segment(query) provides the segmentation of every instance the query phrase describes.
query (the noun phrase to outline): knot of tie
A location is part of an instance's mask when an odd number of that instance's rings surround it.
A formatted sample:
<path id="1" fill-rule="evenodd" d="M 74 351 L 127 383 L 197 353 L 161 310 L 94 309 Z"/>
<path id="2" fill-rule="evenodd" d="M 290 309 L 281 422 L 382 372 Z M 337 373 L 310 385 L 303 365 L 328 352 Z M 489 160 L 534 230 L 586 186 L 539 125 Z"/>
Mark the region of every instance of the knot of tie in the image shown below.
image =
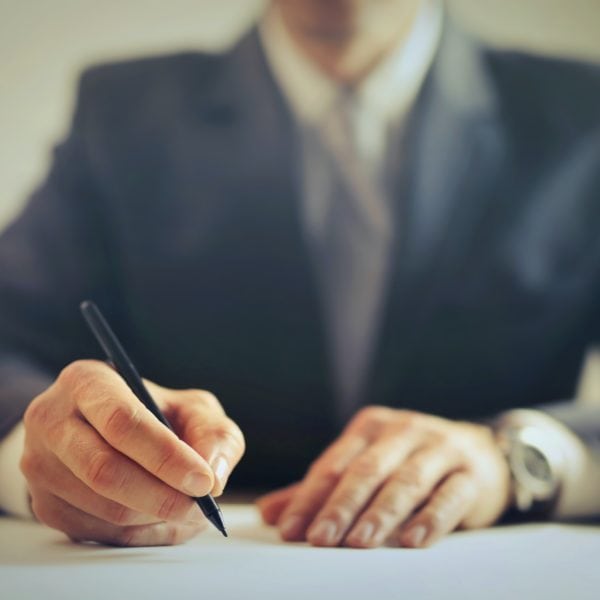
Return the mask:
<path id="1" fill-rule="evenodd" d="M 365 108 L 361 106 L 359 99 L 352 90 L 342 89 L 320 124 L 319 134 L 324 145 L 328 150 L 338 171 L 338 175 L 347 188 L 348 193 L 344 194 L 347 210 L 355 210 L 357 222 L 363 226 L 375 230 L 379 236 L 389 235 L 390 227 L 388 215 L 389 209 L 381 181 L 372 167 L 369 154 L 360 134 L 369 124 L 368 114 Z"/>

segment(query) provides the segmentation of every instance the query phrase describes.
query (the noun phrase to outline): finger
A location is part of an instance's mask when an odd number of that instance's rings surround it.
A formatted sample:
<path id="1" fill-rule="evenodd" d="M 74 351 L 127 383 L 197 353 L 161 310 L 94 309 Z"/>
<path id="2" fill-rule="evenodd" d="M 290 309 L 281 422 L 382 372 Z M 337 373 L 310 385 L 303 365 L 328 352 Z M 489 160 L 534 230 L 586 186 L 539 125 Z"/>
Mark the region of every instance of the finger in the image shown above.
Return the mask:
<path id="1" fill-rule="evenodd" d="M 338 483 L 349 463 L 366 448 L 368 442 L 366 438 L 356 434 L 347 433 L 343 435 L 326 450 L 310 469 L 291 500 L 281 515 L 278 524 L 281 536 L 284 540 L 291 541 L 304 539 L 305 533 L 308 526 Z"/>
<path id="2" fill-rule="evenodd" d="M 40 521 L 48 526 L 66 533 L 73 541 L 91 541 L 109 545 L 126 546 L 145 546 L 172 545 L 182 543 L 197 534 L 205 528 L 207 522 L 191 523 L 158 523 L 150 525 L 140 525 L 120 527 L 97 518 L 71 506 L 63 500 L 49 493 L 34 491 L 32 507 L 34 513 Z"/>
<path id="3" fill-rule="evenodd" d="M 299 482 L 293 484 L 266 494 L 258 498 L 256 502 L 262 518 L 267 525 L 275 525 L 280 517 L 281 514 L 288 504 L 293 496 L 299 488 Z"/>
<path id="4" fill-rule="evenodd" d="M 238 463 L 245 450 L 245 443 L 243 434 L 234 421 L 227 417 L 217 399 L 208 392 L 197 390 L 186 391 L 186 396 L 178 396 L 178 408 L 173 408 L 179 415 L 179 419 L 182 423 L 182 438 L 200 455 L 208 462 L 214 474 L 214 486 L 211 493 L 216 496 L 221 494 L 233 469 Z"/>
<path id="5" fill-rule="evenodd" d="M 348 534 L 345 541 L 346 545 L 357 547 L 375 547 L 384 543 L 388 536 L 424 502 L 442 479 L 457 468 L 461 461 L 458 453 L 444 449 L 438 445 L 422 447 L 415 452 L 391 475 L 368 507 L 362 514 Z"/>
<path id="6" fill-rule="evenodd" d="M 337 545 L 382 484 L 399 464 L 403 463 L 419 442 L 420 437 L 410 433 L 406 435 L 393 434 L 383 437 L 352 460 L 341 479 L 308 529 L 306 537 L 311 544 L 319 546 L 330 546 Z"/>
<path id="7" fill-rule="evenodd" d="M 169 486 L 152 475 L 130 459 L 122 455 L 113 448 L 86 422 L 81 419 L 74 417 L 53 428 L 52 433 L 51 447 L 58 459 L 79 479 L 97 494 L 121 504 L 143 514 L 152 515 L 160 521 L 189 521 L 202 519 L 201 514 L 195 502 L 188 496 Z"/>
<path id="8" fill-rule="evenodd" d="M 344 433 L 357 434 L 371 441 L 373 441 L 380 437 L 389 426 L 390 420 L 397 415 L 398 410 L 383 406 L 366 406 L 359 410 L 354 416 L 345 428 Z M 406 421 L 404 429 L 410 424 Z"/>
<path id="9" fill-rule="evenodd" d="M 20 465 L 29 482 L 35 482 L 36 489 L 41 489 L 59 498 L 68 504 L 90 515 L 114 525 L 140 525 L 156 523 L 157 519 L 151 516 L 140 513 L 124 505 L 98 495 L 80 480 L 75 477 L 53 454 L 49 453 L 42 457 L 34 458 L 30 455 L 24 455 Z"/>
<path id="10" fill-rule="evenodd" d="M 414 548 L 428 546 L 456 528 L 470 511 L 477 498 L 477 487 L 471 475 L 464 472 L 457 472 L 446 479 L 438 488 L 424 507 L 403 527 L 399 537 L 401 545 Z"/>
<path id="11" fill-rule="evenodd" d="M 213 474 L 207 463 L 184 442 L 165 426 L 138 400 L 122 378 L 105 364 L 92 361 L 80 361 L 71 365 L 61 376 L 61 382 L 68 384 L 71 396 L 82 415 L 111 446 L 170 486 L 190 496 L 204 496 L 213 488 Z"/>

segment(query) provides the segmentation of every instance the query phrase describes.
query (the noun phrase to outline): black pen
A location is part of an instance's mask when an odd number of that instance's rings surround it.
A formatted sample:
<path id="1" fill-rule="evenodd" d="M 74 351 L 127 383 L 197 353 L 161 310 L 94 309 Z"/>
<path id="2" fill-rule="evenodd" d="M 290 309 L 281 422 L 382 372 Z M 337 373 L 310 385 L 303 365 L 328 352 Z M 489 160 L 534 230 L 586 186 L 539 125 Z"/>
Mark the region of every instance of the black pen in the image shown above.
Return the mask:
<path id="1" fill-rule="evenodd" d="M 147 389 L 132 362 L 114 333 L 98 308 L 92 301 L 86 300 L 80 304 L 81 311 L 89 327 L 110 361 L 137 397 L 161 423 L 173 431 L 171 425 L 162 413 Z M 194 498 L 205 516 L 227 538 L 227 533 L 224 525 L 220 508 L 210 494 L 202 497 Z"/>

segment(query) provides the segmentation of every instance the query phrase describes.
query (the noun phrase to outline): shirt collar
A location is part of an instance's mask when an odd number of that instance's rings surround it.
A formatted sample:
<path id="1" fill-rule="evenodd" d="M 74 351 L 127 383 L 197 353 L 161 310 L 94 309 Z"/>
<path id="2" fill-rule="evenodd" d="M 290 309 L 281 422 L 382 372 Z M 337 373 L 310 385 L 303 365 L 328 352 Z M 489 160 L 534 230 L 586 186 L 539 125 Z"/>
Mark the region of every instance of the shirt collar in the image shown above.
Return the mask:
<path id="1" fill-rule="evenodd" d="M 423 0 L 410 33 L 365 79 L 358 88 L 356 99 L 363 109 L 387 122 L 401 118 L 410 108 L 432 63 L 441 36 L 443 8 L 439 0 Z M 262 42 L 267 58 L 275 77 L 295 115 L 302 122 L 315 125 L 334 104 L 340 93 L 340 86 L 328 76 L 308 57 L 299 49 L 287 31 L 277 7 L 267 12 L 259 28 Z"/>

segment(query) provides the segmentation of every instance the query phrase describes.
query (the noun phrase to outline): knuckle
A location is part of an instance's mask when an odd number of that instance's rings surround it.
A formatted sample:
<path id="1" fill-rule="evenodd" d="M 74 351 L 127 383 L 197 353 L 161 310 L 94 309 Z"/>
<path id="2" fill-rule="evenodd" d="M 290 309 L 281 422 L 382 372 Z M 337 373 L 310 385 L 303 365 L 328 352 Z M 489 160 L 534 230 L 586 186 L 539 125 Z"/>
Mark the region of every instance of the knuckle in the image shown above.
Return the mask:
<path id="1" fill-rule="evenodd" d="M 309 475 L 314 478 L 326 484 L 334 484 L 339 481 L 343 473 L 343 469 L 336 463 L 332 461 L 316 460 L 309 469 Z"/>
<path id="2" fill-rule="evenodd" d="M 359 410 L 356 416 L 356 420 L 362 422 L 376 422 L 387 421 L 393 411 L 387 407 L 376 405 L 369 405 Z"/>
<path id="3" fill-rule="evenodd" d="M 123 527 L 117 530 L 111 537 L 111 544 L 121 547 L 128 547 L 136 545 L 136 540 L 140 538 L 140 533 L 143 533 L 143 528 L 132 526 L 134 527 Z"/>
<path id="4" fill-rule="evenodd" d="M 179 451 L 179 446 L 177 441 L 174 440 L 170 440 L 163 443 L 158 453 L 157 461 L 154 469 L 153 470 L 154 474 L 159 476 L 164 472 L 169 473 L 170 467 Z"/>
<path id="5" fill-rule="evenodd" d="M 173 538 L 173 544 L 176 545 L 181 544 L 194 537 L 199 533 L 204 530 L 205 530 L 207 526 L 207 521 L 202 522 L 190 524 L 177 524 L 175 532 L 176 534 Z"/>
<path id="6" fill-rule="evenodd" d="M 486 426 L 477 424 L 471 424 L 473 428 L 472 430 L 476 438 L 487 445 L 496 445 L 495 434 L 491 427 Z"/>
<path id="7" fill-rule="evenodd" d="M 447 499 L 449 504 L 452 499 L 454 505 L 461 503 L 467 504 L 474 500 L 480 492 L 480 483 L 474 475 L 464 472 L 461 474 L 460 485 L 452 497 Z"/>
<path id="8" fill-rule="evenodd" d="M 401 512 L 395 503 L 383 502 L 369 510 L 369 512 L 364 514 L 363 517 L 373 524 L 377 531 L 385 528 L 392 524 L 397 523 L 401 517 Z"/>
<path id="9" fill-rule="evenodd" d="M 443 511 L 439 508 L 435 508 L 437 509 L 428 511 L 424 517 L 428 527 L 432 532 L 442 532 L 445 528 L 446 518 Z"/>
<path id="10" fill-rule="evenodd" d="M 246 449 L 246 444 L 244 435 L 239 426 L 231 419 L 227 418 L 226 422 L 230 432 L 232 442 L 243 455 Z"/>
<path id="11" fill-rule="evenodd" d="M 332 520 L 339 524 L 347 525 L 351 523 L 356 516 L 356 502 L 353 506 L 346 504 L 342 504 L 331 507 L 325 512 L 323 514 L 324 517 Z"/>
<path id="12" fill-rule="evenodd" d="M 23 421 L 26 429 L 36 428 L 40 426 L 44 426 L 49 420 L 49 406 L 43 400 L 41 396 L 39 396 L 30 403 L 25 412 L 23 417 Z"/>
<path id="13" fill-rule="evenodd" d="M 95 361 L 81 360 L 77 360 L 64 367 L 57 378 L 57 382 L 60 386 L 76 395 L 82 390 L 86 390 L 94 379 L 94 370 L 92 366 Z"/>
<path id="14" fill-rule="evenodd" d="M 19 466 L 20 470 L 27 480 L 36 479 L 40 473 L 44 473 L 41 467 L 41 461 L 38 455 L 32 452 L 24 452 L 20 459 Z"/>
<path id="15" fill-rule="evenodd" d="M 150 545 L 170 546 L 185 542 L 183 529 L 180 524 L 172 523 L 162 523 L 145 526 L 127 526 L 122 528 L 114 534 L 112 541 L 113 545 L 124 547 L 130 547 Z"/>
<path id="16" fill-rule="evenodd" d="M 376 531 L 382 530 L 387 527 L 389 527 L 390 521 L 399 521 L 394 515 L 398 513 L 398 510 L 392 513 L 379 506 L 374 506 L 365 511 L 361 517 L 362 520 L 372 523 Z"/>
<path id="17" fill-rule="evenodd" d="M 353 475 L 362 478 L 373 478 L 382 476 L 384 472 L 384 466 L 382 458 L 374 453 L 370 452 L 366 452 L 361 455 L 350 464 L 348 471 Z"/>
<path id="18" fill-rule="evenodd" d="M 407 429 L 417 427 L 422 423 L 423 415 L 415 411 L 407 410 L 402 409 L 397 412 L 397 416 L 398 424 L 403 428 Z"/>
<path id="19" fill-rule="evenodd" d="M 226 419 L 225 421 L 214 428 L 212 432 L 216 441 L 225 445 L 233 446 L 237 449 L 244 449 L 245 442 L 242 434 L 238 427 L 230 419 Z"/>
<path id="20" fill-rule="evenodd" d="M 186 541 L 190 537 L 189 535 L 187 526 L 180 523 L 165 523 L 160 525 L 160 534 L 154 543 L 155 545 L 168 546 L 173 546 L 178 545 Z"/>
<path id="21" fill-rule="evenodd" d="M 102 433 L 110 441 L 117 444 L 131 434 L 140 424 L 142 418 L 140 411 L 122 404 L 114 404 L 107 409 L 105 418 L 102 427 Z"/>
<path id="22" fill-rule="evenodd" d="M 85 468 L 84 475 L 86 481 L 91 488 L 98 492 L 102 492 L 112 489 L 120 484 L 116 462 L 109 452 L 103 451 L 96 451 L 89 460 Z"/>
<path id="23" fill-rule="evenodd" d="M 337 492 L 335 502 L 328 512 L 332 516 L 342 521 L 350 520 L 363 505 L 361 495 L 357 489 L 353 488 Z"/>
<path id="24" fill-rule="evenodd" d="M 43 524 L 55 529 L 62 529 L 62 522 L 58 516 L 56 511 L 46 502 L 39 501 L 34 495 L 31 502 L 31 510 L 38 521 Z"/>
<path id="25" fill-rule="evenodd" d="M 405 515 L 404 505 L 397 496 L 388 495 L 387 497 L 380 499 L 377 503 L 369 512 L 369 519 L 373 521 L 377 528 L 383 528 L 388 523 L 397 521 Z"/>
<path id="26" fill-rule="evenodd" d="M 446 440 L 430 446 L 435 452 L 431 459 L 436 463 L 443 462 L 446 466 L 446 472 L 448 473 L 464 464 L 464 454 L 458 446 L 451 440 Z"/>
<path id="27" fill-rule="evenodd" d="M 204 448 L 208 445 L 215 447 L 219 447 L 229 458 L 238 460 L 245 451 L 246 446 L 244 437 L 239 427 L 230 420 L 228 419 L 209 425 L 201 422 L 197 422 L 187 428 L 185 438 L 194 448 L 197 444 Z"/>
<path id="28" fill-rule="evenodd" d="M 156 516 L 163 521 L 170 521 L 177 520 L 182 515 L 184 504 L 188 502 L 188 499 L 178 492 L 174 490 L 171 492 L 167 492 L 160 501 L 156 511 Z"/>
<path id="29" fill-rule="evenodd" d="M 222 410 L 221 405 L 217 398 L 214 394 L 206 390 L 190 389 L 185 391 L 189 398 L 190 402 L 193 402 L 200 406 L 209 410 Z"/>
<path id="30" fill-rule="evenodd" d="M 164 539 L 164 545 L 172 546 L 177 545 L 183 542 L 185 538 L 184 533 L 184 529 L 181 525 L 177 524 L 168 524 L 165 530 Z"/>
<path id="31" fill-rule="evenodd" d="M 114 502 L 108 509 L 106 515 L 105 520 L 115 525 L 124 526 L 131 524 L 134 521 L 135 511 L 123 505 Z"/>
<path id="32" fill-rule="evenodd" d="M 318 457 L 318 459 L 313 460 L 309 465 L 306 472 L 305 477 L 308 476 L 314 476 L 318 475 L 319 471 L 321 468 L 322 459 Z"/>
<path id="33" fill-rule="evenodd" d="M 426 483 L 424 474 L 422 469 L 417 466 L 409 466 L 407 465 L 392 475 L 391 479 L 397 488 L 401 489 L 403 494 L 411 496 L 417 496 L 421 494 L 425 487 Z"/>
<path id="34" fill-rule="evenodd" d="M 42 443 L 54 449 L 63 447 L 70 439 L 68 435 L 70 421 L 68 418 L 70 413 L 60 415 L 60 408 L 57 409 L 56 404 L 43 394 L 32 401 L 27 408 L 23 418 L 25 429 L 28 432 L 25 445 L 29 444 L 29 440 L 34 440 Z"/>
<path id="35" fill-rule="evenodd" d="M 453 445 L 453 435 L 447 430 L 443 429 L 441 430 L 432 430 L 427 432 L 427 443 L 429 447 L 437 447 L 445 450 L 450 449 Z"/>
<path id="36" fill-rule="evenodd" d="M 55 450 L 67 447 L 72 441 L 72 436 L 69 432 L 67 422 L 59 419 L 55 421 L 49 421 L 44 428 L 44 436 L 49 447 Z"/>

